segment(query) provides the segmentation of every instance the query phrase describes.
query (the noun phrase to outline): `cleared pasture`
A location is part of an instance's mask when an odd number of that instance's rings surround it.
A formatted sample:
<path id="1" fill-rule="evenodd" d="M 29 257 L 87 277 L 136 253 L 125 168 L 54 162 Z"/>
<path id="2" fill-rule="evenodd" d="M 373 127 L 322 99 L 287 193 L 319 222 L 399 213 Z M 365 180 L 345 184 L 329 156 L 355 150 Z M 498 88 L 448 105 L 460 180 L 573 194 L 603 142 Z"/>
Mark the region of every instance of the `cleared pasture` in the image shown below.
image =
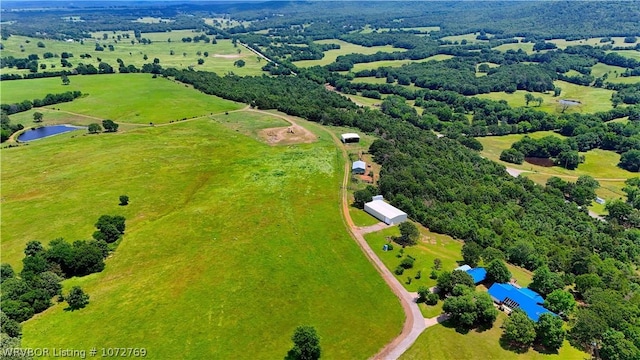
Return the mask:
<path id="1" fill-rule="evenodd" d="M 152 40 L 151 44 L 130 43 L 133 39 L 133 32 L 99 32 L 93 33 L 94 39 L 84 39 L 83 43 L 31 38 L 22 36 L 12 36 L 3 42 L 3 56 L 26 57 L 30 54 L 36 54 L 39 58 L 38 63 L 47 65 L 45 70 L 39 69 L 39 72 L 65 70 L 61 65 L 61 53 L 66 52 L 73 54 L 72 58 L 67 59 L 74 67 L 81 63 L 86 65 L 91 64 L 97 68 L 100 62 L 98 58 L 112 66 L 117 73 L 119 64 L 116 59 L 121 59 L 125 65 L 133 65 L 140 69 L 145 63 L 152 63 L 157 58 L 162 67 L 191 68 L 201 71 L 212 71 L 222 75 L 232 72 L 238 75 L 259 75 L 264 72 L 260 69 L 264 64 L 263 59 L 259 61 L 254 53 L 241 46 L 235 47 L 230 40 L 219 39 L 216 44 L 200 42 L 182 42 L 181 38 L 198 36 L 202 34 L 189 30 L 178 30 L 173 32 L 143 33 L 142 37 Z M 2 68 L 0 73 L 15 73 L 26 74 L 29 70 L 20 70 L 8 68 Z M 245 66 L 241 67 L 234 66 L 234 62 L 241 59 L 245 61 Z M 44 59 L 44 53 L 50 52 L 59 57 Z M 100 44 L 105 50 L 96 51 L 96 44 Z M 39 40 L 44 44 L 45 48 L 36 47 Z M 81 59 L 82 54 L 89 54 L 90 58 Z M 108 40 L 103 40 L 103 33 L 108 34 Z M 204 64 L 198 64 L 198 59 L 204 59 Z M 121 34 L 129 34 L 129 39 L 124 38 Z M 117 35 L 121 35 L 121 41 L 117 40 Z M 109 51 L 109 45 L 113 46 L 113 51 Z M 208 51 L 208 56 L 203 55 Z"/>
<path id="2" fill-rule="evenodd" d="M 533 48 L 534 44 L 532 43 L 524 43 L 518 42 L 520 43 L 512 43 L 500 45 L 492 49 L 504 52 L 511 50 L 512 50 L 516 51 L 521 49 L 522 50 L 529 54 L 533 53 Z"/>
<path id="3" fill-rule="evenodd" d="M 87 95 L 70 102 L 58 104 L 48 107 L 103 119 L 111 119 L 117 122 L 144 124 L 158 124 L 239 109 L 245 105 L 205 94 L 173 81 L 159 77 L 154 79 L 151 74 L 111 74 L 109 75 L 96 75 L 70 76 L 71 85 L 63 86 L 59 78 L 52 78 L 6 81 L 0 83 L 0 89 L 2 93 L 2 103 L 20 102 L 26 99 L 43 98 L 46 94 L 77 90 Z"/>
<path id="4" fill-rule="evenodd" d="M 548 167 L 539 166 L 525 162 L 521 165 L 504 162 L 499 159 L 500 153 L 505 149 L 510 148 L 511 144 L 523 138 L 523 133 L 503 136 L 489 137 L 478 137 L 484 148 L 482 155 L 507 167 L 525 171 L 521 175 L 528 177 L 539 184 L 544 185 L 550 177 L 555 176 L 575 182 L 580 175 L 588 175 L 598 179 L 601 186 L 596 192 L 598 196 L 606 200 L 618 199 L 625 196 L 622 188 L 626 179 L 636 176 L 638 175 L 618 167 L 620 155 L 612 151 L 596 149 L 580 154 L 585 156 L 585 162 L 580 164 L 576 170 L 569 170 L 558 166 Z M 540 138 L 546 136 L 563 136 L 549 131 L 544 131 L 527 134 L 533 138 Z M 592 209 L 601 214 L 603 209 L 595 205 Z"/>
<path id="5" fill-rule="evenodd" d="M 165 126 L 145 127 L 120 134 L 106 134 L 73 138 L 63 135 L 44 140 L 30 146 L 2 150 L 3 208 L 2 235 L 2 259 L 19 269 L 25 242 L 36 239 L 46 242 L 61 236 L 71 241 L 90 237 L 95 220 L 102 214 L 121 214 L 127 218 L 127 234 L 102 273 L 64 281 L 64 288 L 79 284 L 92 298 L 87 308 L 73 312 L 62 311 L 66 304 L 58 304 L 24 324 L 23 347 L 88 348 L 93 346 L 146 347 L 149 358 L 211 358 L 283 358 L 291 346 L 290 337 L 295 327 L 302 324 L 314 325 L 322 338 L 323 358 L 367 358 L 398 334 L 404 317 L 395 297 L 341 225 L 339 191 L 344 163 L 332 139 L 317 126 L 300 120 L 300 124 L 322 136 L 317 143 L 277 147 L 269 146 L 207 118 Z M 244 128 L 257 129 L 259 118 L 234 115 Z M 132 199 L 127 207 L 118 206 L 118 196 L 125 193 Z M 33 226 L 46 220 L 47 226 Z"/>
<path id="6" fill-rule="evenodd" d="M 329 39 L 327 40 L 321 40 L 315 41 L 315 43 L 322 44 L 336 44 L 340 45 L 340 49 L 326 51 L 323 58 L 319 60 L 303 60 L 294 62 L 295 65 L 299 67 L 310 67 L 318 65 L 322 66 L 327 65 L 335 61 L 338 56 L 352 54 L 354 53 L 367 55 L 379 52 L 394 52 L 405 51 L 405 49 L 395 48 L 391 46 L 380 46 L 366 47 L 336 39 Z"/>
<path id="7" fill-rule="evenodd" d="M 354 72 L 371 69 L 376 69 L 380 67 L 398 67 L 409 64 L 417 62 L 438 61 L 446 60 L 454 57 L 451 55 L 442 54 L 438 54 L 423 59 L 417 60 L 385 60 L 367 63 L 358 63 L 354 65 L 351 71 Z"/>
<path id="8" fill-rule="evenodd" d="M 552 92 L 542 93 L 531 93 L 536 97 L 542 97 L 544 101 L 540 108 L 533 104 L 528 105 L 534 108 L 551 113 L 561 113 L 562 107 L 557 101 L 564 99 L 576 100 L 580 102 L 580 105 L 571 106 L 566 109 L 567 112 L 591 113 L 601 111 L 607 111 L 612 109 L 611 100 L 614 91 L 601 88 L 590 87 L 578 85 L 559 80 L 554 82 L 554 85 L 562 89 L 561 95 L 555 98 Z M 528 91 L 519 90 L 510 94 L 503 92 L 498 92 L 474 95 L 480 98 L 495 100 L 505 100 L 513 107 L 521 107 L 525 106 L 525 95 Z"/>

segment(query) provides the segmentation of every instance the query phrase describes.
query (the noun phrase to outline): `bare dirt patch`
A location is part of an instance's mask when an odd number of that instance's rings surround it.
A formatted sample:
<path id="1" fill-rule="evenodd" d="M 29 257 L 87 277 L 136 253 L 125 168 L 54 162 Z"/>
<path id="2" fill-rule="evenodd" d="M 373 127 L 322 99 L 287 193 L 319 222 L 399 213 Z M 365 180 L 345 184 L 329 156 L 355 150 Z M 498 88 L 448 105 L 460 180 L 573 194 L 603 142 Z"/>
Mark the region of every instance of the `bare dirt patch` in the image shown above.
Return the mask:
<path id="1" fill-rule="evenodd" d="M 292 124 L 291 126 L 285 127 L 269 128 L 260 130 L 258 134 L 260 138 L 264 139 L 269 145 L 286 145 L 300 143 L 310 143 L 316 141 L 316 136 L 306 129 L 296 124 Z"/>
<path id="2" fill-rule="evenodd" d="M 236 59 L 242 57 L 239 55 L 235 55 L 231 54 L 231 55 L 218 54 L 214 54 L 213 57 L 220 58 L 232 59 Z"/>

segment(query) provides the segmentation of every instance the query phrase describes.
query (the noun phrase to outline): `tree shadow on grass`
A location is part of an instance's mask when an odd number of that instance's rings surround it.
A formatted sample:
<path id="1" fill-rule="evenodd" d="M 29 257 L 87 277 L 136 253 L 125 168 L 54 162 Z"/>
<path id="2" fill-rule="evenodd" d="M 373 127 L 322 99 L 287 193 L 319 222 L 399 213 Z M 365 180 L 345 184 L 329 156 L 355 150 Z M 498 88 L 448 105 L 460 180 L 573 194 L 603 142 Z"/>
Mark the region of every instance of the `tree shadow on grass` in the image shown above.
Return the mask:
<path id="1" fill-rule="evenodd" d="M 538 345 L 534 345 L 533 348 L 536 352 L 547 355 L 556 355 L 558 354 L 558 350 L 549 349 L 541 345 L 537 344 Z"/>
<path id="2" fill-rule="evenodd" d="M 453 329 L 458 333 L 465 335 L 463 334 L 468 334 L 470 330 L 466 327 L 460 326 L 453 321 L 451 320 L 447 320 L 439 324 L 447 328 Z"/>
<path id="3" fill-rule="evenodd" d="M 493 324 L 480 324 L 473 330 L 477 333 L 482 333 L 486 331 L 490 330 L 493 328 Z"/>
<path id="4" fill-rule="evenodd" d="M 523 354 L 528 352 L 529 348 L 530 347 L 525 347 L 515 344 L 512 343 L 504 339 L 504 337 L 500 337 L 499 342 L 501 347 L 505 350 L 517 353 L 518 354 Z"/>

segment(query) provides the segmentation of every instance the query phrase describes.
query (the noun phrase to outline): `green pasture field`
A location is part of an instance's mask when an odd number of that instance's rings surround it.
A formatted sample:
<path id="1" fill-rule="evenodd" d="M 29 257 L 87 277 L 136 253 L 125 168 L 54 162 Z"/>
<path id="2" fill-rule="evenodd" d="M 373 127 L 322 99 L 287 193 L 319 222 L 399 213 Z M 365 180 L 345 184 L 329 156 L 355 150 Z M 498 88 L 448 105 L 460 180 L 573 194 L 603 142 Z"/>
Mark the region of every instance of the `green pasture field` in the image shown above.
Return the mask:
<path id="1" fill-rule="evenodd" d="M 532 43 L 522 43 L 518 42 L 520 43 L 514 43 L 504 44 L 493 48 L 493 50 L 497 50 L 503 52 L 507 52 L 505 51 L 512 50 L 516 51 L 520 49 L 521 49 L 527 53 L 530 54 L 534 52 L 533 49 L 534 44 Z"/>
<path id="2" fill-rule="evenodd" d="M 598 63 L 592 67 L 591 74 L 596 77 L 600 77 L 607 73 L 607 82 L 618 83 L 635 83 L 640 82 L 640 76 L 636 76 L 624 77 L 618 75 L 624 73 L 625 68 L 616 66 L 609 65 L 601 63 Z"/>
<path id="3" fill-rule="evenodd" d="M 203 18 L 204 22 L 209 25 L 217 26 L 221 28 L 226 29 L 241 25 L 248 26 L 252 23 L 249 21 L 240 21 L 232 19 L 227 18 L 223 18 L 217 17 L 219 18 Z"/>
<path id="4" fill-rule="evenodd" d="M 300 124 L 321 136 L 316 143 L 272 147 L 207 118 L 155 127 L 143 127 L 121 134 L 75 137 L 63 135 L 41 140 L 32 145 L 2 150 L 3 207 L 2 258 L 19 270 L 25 242 L 36 239 L 46 243 L 60 236 L 70 241 L 90 238 L 95 220 L 102 214 L 117 214 L 127 217 L 127 232 L 115 253 L 108 258 L 104 272 L 64 281 L 65 293 L 72 285 L 80 285 L 90 296 L 90 304 L 80 311 L 64 312 L 65 303 L 58 304 L 23 324 L 23 346 L 85 349 L 96 347 L 145 347 L 149 358 L 237 358 L 266 359 L 283 358 L 291 347 L 290 336 L 297 325 L 313 325 L 319 332 L 324 358 L 369 358 L 400 332 L 404 317 L 397 300 L 341 224 L 339 191 L 345 165 L 332 139 L 316 125 L 299 120 Z M 246 118 L 235 114 L 236 120 L 249 122 L 241 128 L 256 129 L 259 119 L 250 114 Z M 131 199 L 127 207 L 118 206 L 118 196 L 126 193 Z"/>
<path id="5" fill-rule="evenodd" d="M 573 347 L 565 340 L 564 344 L 557 354 L 545 354 L 531 349 L 522 355 L 502 348 L 499 340 L 503 332 L 501 326 L 507 317 L 504 313 L 500 312 L 496 321 L 491 329 L 485 330 L 473 330 L 464 334 L 460 333 L 448 322 L 428 328 L 419 336 L 417 340 L 399 359 L 404 360 L 433 359 L 452 359 L 481 360 L 490 359 L 513 360 L 582 360 L 588 359 L 589 355 Z"/>
<path id="6" fill-rule="evenodd" d="M 255 139 L 261 141 L 261 139 L 258 134 L 259 130 L 267 128 L 283 127 L 290 126 L 290 123 L 278 117 L 262 113 L 243 111 L 239 111 L 226 114 L 220 114 L 212 116 L 213 120 L 235 131 L 254 138 Z"/>
<path id="7" fill-rule="evenodd" d="M 423 59 L 417 60 L 385 60 L 367 63 L 358 63 L 354 65 L 351 71 L 354 72 L 371 69 L 376 69 L 380 67 L 399 67 L 403 65 L 418 62 L 436 61 L 440 61 L 450 59 L 455 56 L 443 54 L 438 54 Z"/>
<path id="8" fill-rule="evenodd" d="M 640 61 L 640 51 L 636 50 L 617 50 L 615 51 L 611 51 L 619 54 L 619 55 L 635 59 L 639 61 Z"/>
<path id="9" fill-rule="evenodd" d="M 370 26 L 371 25 L 367 25 L 359 32 L 364 34 L 369 33 L 376 31 L 380 33 L 384 32 L 388 32 L 392 30 L 397 31 L 397 30 L 408 31 L 418 31 L 422 33 L 428 33 L 436 31 L 440 31 L 440 27 L 438 26 L 413 27 L 400 27 L 391 29 L 389 28 L 381 28 L 375 29 Z"/>
<path id="10" fill-rule="evenodd" d="M 380 222 L 379 220 L 367 213 L 360 209 L 350 206 L 349 211 L 352 220 L 356 226 L 369 226 L 374 225 Z M 350 199 L 353 200 L 352 196 Z"/>
<path id="11" fill-rule="evenodd" d="M 531 93 L 536 97 L 541 97 L 545 100 L 539 108 L 533 103 L 528 104 L 530 107 L 550 113 L 561 113 L 561 107 L 558 101 L 564 99 L 577 100 L 582 104 L 569 107 L 565 112 L 594 113 L 592 112 L 607 111 L 612 109 L 611 101 L 611 97 L 614 92 L 613 90 L 576 85 L 568 82 L 558 80 L 554 82 L 554 85 L 562 89 L 560 97 L 554 97 L 552 92 L 542 93 Z M 524 97 L 527 91 L 519 90 L 511 94 L 503 92 L 498 92 L 474 95 L 480 98 L 495 100 L 505 100 L 513 107 L 520 107 L 525 106 L 525 101 Z"/>
<path id="12" fill-rule="evenodd" d="M 467 40 L 468 43 L 476 43 L 489 42 L 486 40 L 477 40 L 476 37 L 480 34 L 478 33 L 471 33 L 467 34 L 458 35 L 450 36 L 446 36 L 441 39 L 446 41 L 446 40 L 454 42 L 456 41 L 460 42 L 463 40 Z M 491 34 L 487 34 L 490 38 L 491 38 Z"/>
<path id="13" fill-rule="evenodd" d="M 335 61 L 338 56 L 352 54 L 373 54 L 379 52 L 393 52 L 406 51 L 405 49 L 395 48 L 389 45 L 385 46 L 380 46 L 366 47 L 335 39 L 329 39 L 327 40 L 321 40 L 315 41 L 315 43 L 322 44 L 338 44 L 342 48 L 335 50 L 331 50 L 324 52 L 324 57 L 319 60 L 305 60 L 293 62 L 298 67 L 310 67 L 318 65 L 322 66 L 327 65 Z"/>
<path id="14" fill-rule="evenodd" d="M 117 73 L 118 69 L 117 59 L 122 59 L 126 66 L 133 64 L 139 69 L 146 63 L 152 63 L 155 58 L 159 58 L 161 67 L 186 68 L 192 66 L 195 70 L 206 71 L 212 71 L 222 75 L 232 72 L 238 75 L 259 75 L 263 73 L 261 69 L 265 61 L 258 61 L 256 55 L 242 46 L 234 47 L 230 40 L 217 40 L 217 44 L 200 42 L 196 43 L 182 43 L 181 38 L 201 35 L 189 29 L 169 32 L 151 33 L 143 33 L 141 37 L 150 39 L 153 43 L 146 45 L 137 43 L 132 45 L 133 33 L 125 31 L 119 32 L 97 32 L 92 34 L 96 39 L 85 39 L 84 43 L 37 39 L 20 36 L 11 36 L 8 40 L 2 41 L 4 47 L 2 56 L 26 57 L 30 54 L 37 54 L 40 59 L 38 63 L 47 65 L 47 69 L 38 71 L 55 71 L 64 70 L 60 63 L 60 58 L 55 58 L 44 59 L 43 54 L 47 52 L 59 55 L 63 52 L 71 52 L 75 57 L 67 59 L 74 67 L 80 63 L 93 65 L 97 68 L 99 64 L 98 58 L 112 66 Z M 3 68 L 0 73 L 17 73 L 26 74 L 29 70 L 22 70 Z M 246 66 L 239 68 L 232 64 L 239 59 L 244 59 Z M 123 38 L 117 42 L 113 37 L 126 33 L 131 34 L 129 39 Z M 95 51 L 96 42 L 104 46 L 104 51 Z M 102 33 L 108 33 L 109 40 L 102 40 Z M 45 48 L 36 47 L 39 40 L 45 44 Z M 88 54 L 92 57 L 83 59 L 79 57 L 83 54 Z M 108 51 L 108 44 L 114 45 L 114 51 Z M 200 58 L 204 59 L 203 65 L 197 65 Z M 25 52 L 21 52 L 20 44 L 24 47 Z M 209 56 L 205 57 L 203 52 L 208 52 Z M 170 55 L 173 50 L 175 55 Z M 147 60 L 143 59 L 147 54 Z M 200 51 L 201 55 L 196 54 Z"/>
<path id="15" fill-rule="evenodd" d="M 484 149 L 481 153 L 484 157 L 497 162 L 507 167 L 527 171 L 521 174 L 528 177 L 537 183 L 544 185 L 549 177 L 556 176 L 568 181 L 576 181 L 579 176 L 588 175 L 598 179 L 601 186 L 596 192 L 598 196 L 606 200 L 613 200 L 624 196 L 622 188 L 626 179 L 636 176 L 635 174 L 617 166 L 621 155 L 611 151 L 596 149 L 581 154 L 585 156 L 585 162 L 581 164 L 574 170 L 569 170 L 558 166 L 544 167 L 525 162 L 521 165 L 509 163 L 499 160 L 500 153 L 505 149 L 510 148 L 512 144 L 522 138 L 524 134 L 513 134 L 504 136 L 482 137 L 477 138 L 482 144 Z M 549 135 L 563 137 L 551 131 L 542 131 L 528 134 L 531 138 L 541 138 Z M 594 206 L 592 210 L 602 213 L 600 207 Z"/>
<path id="16" fill-rule="evenodd" d="M 0 85 L 2 103 L 20 102 L 26 99 L 42 98 L 49 93 L 62 93 L 66 91 L 78 90 L 87 95 L 70 102 L 57 104 L 48 107 L 104 119 L 111 119 L 117 122 L 147 124 L 151 122 L 157 124 L 216 113 L 240 109 L 245 105 L 205 94 L 173 81 L 161 77 L 153 79 L 151 74 L 111 74 L 109 75 L 88 75 L 70 76 L 70 85 L 64 86 L 59 78 L 51 78 L 3 81 Z"/>
<path id="17" fill-rule="evenodd" d="M 548 42 L 556 44 L 558 48 L 563 49 L 569 46 L 589 45 L 594 46 L 601 46 L 606 45 L 612 43 L 601 43 L 600 41 L 603 37 L 595 37 L 597 38 L 592 38 L 576 40 L 571 40 L 571 41 L 563 39 L 553 39 L 546 41 Z M 636 43 L 624 43 L 624 37 L 611 37 L 614 43 L 614 46 L 633 46 L 639 42 L 637 40 Z"/>
<path id="18" fill-rule="evenodd" d="M 166 19 L 159 17 L 150 17 L 146 16 L 148 17 L 142 17 L 135 20 L 135 22 L 144 23 L 154 24 L 166 22 L 166 23 L 173 22 L 175 21 L 171 19 Z"/>

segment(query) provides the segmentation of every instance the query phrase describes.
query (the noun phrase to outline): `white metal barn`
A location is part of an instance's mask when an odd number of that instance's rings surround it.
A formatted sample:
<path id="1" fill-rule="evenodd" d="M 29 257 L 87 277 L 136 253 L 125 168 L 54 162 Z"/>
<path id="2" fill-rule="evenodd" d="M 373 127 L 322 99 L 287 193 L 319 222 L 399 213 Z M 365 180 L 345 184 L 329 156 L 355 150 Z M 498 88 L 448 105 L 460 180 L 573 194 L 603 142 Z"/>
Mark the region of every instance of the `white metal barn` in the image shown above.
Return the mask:
<path id="1" fill-rule="evenodd" d="M 354 133 L 344 133 L 346 134 L 341 134 L 341 141 L 344 143 L 358 143 L 360 140 L 360 138 L 358 134 Z"/>
<path id="2" fill-rule="evenodd" d="M 380 199 L 365 203 L 364 208 L 365 211 L 373 216 L 389 225 L 397 224 L 407 220 L 407 214 L 399 209 L 387 203 Z"/>

